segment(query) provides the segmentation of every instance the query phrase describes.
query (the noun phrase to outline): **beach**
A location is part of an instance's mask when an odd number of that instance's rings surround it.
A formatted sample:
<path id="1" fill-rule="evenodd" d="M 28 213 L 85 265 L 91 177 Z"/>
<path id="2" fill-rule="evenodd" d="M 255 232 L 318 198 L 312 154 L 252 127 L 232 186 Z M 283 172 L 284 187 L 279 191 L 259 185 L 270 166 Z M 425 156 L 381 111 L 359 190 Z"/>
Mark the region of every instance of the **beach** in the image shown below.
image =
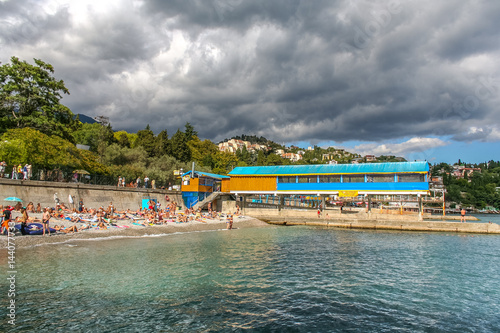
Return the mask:
<path id="1" fill-rule="evenodd" d="M 110 223 L 104 223 L 107 229 L 96 227 L 96 223 L 73 222 L 63 218 L 51 218 L 49 225 L 52 229 L 55 225 L 66 228 L 76 226 L 80 231 L 66 233 L 59 231 L 50 235 L 22 235 L 16 232 L 15 243 L 17 248 L 21 248 L 66 242 L 77 240 L 100 238 L 115 238 L 140 237 L 150 235 L 157 235 L 177 233 L 184 233 L 200 231 L 219 230 L 223 230 L 227 229 L 227 219 L 223 217 L 220 219 L 214 219 L 204 218 L 200 221 L 195 220 L 187 222 L 172 222 L 168 221 L 163 224 L 148 224 L 142 225 L 135 219 L 125 219 L 113 221 Z M 233 229 L 237 229 L 268 226 L 268 224 L 255 218 L 240 215 L 234 217 Z M 8 241 L 6 235 L 0 236 L 0 246 L 5 249 Z M 30 217 L 37 219 L 41 219 L 42 213 L 30 213 Z M 13 210 L 13 218 L 20 216 L 19 212 Z M 81 229 L 81 227 L 91 225 L 89 229 Z M 138 220 L 144 224 L 144 220 Z"/>

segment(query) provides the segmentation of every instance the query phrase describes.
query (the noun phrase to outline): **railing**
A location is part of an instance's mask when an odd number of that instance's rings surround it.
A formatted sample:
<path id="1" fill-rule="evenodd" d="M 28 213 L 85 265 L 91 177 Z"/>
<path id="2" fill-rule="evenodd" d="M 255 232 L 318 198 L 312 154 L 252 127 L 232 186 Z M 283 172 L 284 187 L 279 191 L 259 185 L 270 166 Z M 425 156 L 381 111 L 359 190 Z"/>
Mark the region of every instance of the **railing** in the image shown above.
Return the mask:
<path id="1" fill-rule="evenodd" d="M 197 202 L 191 206 L 195 209 L 195 210 L 201 207 L 202 209 L 204 205 L 211 201 L 215 200 L 221 193 L 222 192 L 212 192 L 212 193 L 199 203 Z"/>
<path id="2" fill-rule="evenodd" d="M 118 177 L 93 173 L 75 173 L 73 168 L 47 169 L 33 168 L 30 175 L 28 176 L 28 180 L 72 183 L 76 183 L 92 185 L 106 185 L 117 186 L 118 182 Z M 17 174 L 14 178 L 12 176 L 12 166 L 6 166 L 4 172 L 0 172 L 0 178 L 14 179 L 22 180 L 24 176 L 22 172 Z M 172 185 L 167 182 L 156 181 L 155 187 L 159 189 L 162 187 L 167 188 Z M 130 182 L 125 183 L 126 187 L 135 187 L 135 182 L 136 178 L 130 178 Z M 150 182 L 148 187 L 151 188 Z"/>

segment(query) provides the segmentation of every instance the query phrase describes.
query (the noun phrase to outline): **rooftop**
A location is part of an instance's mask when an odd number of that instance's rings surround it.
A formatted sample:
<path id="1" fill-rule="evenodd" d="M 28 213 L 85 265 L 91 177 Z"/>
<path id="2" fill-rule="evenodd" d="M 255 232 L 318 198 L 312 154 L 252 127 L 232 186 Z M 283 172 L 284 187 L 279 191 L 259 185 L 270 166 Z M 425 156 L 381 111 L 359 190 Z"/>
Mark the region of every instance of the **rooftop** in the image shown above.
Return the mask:
<path id="1" fill-rule="evenodd" d="M 350 164 L 331 164 L 309 165 L 265 166 L 237 167 L 230 171 L 229 176 L 264 175 L 274 176 L 278 175 L 325 174 L 356 174 L 379 173 L 398 173 L 407 172 L 420 173 L 429 171 L 429 164 L 425 161 L 420 162 L 404 162 L 382 163 Z"/>

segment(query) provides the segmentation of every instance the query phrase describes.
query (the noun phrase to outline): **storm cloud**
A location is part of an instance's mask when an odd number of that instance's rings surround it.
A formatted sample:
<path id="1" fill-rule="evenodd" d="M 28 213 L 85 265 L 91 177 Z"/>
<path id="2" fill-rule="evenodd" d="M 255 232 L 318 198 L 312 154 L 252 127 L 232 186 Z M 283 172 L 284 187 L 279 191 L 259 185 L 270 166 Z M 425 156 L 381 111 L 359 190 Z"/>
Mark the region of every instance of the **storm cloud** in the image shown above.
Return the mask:
<path id="1" fill-rule="evenodd" d="M 438 137 L 458 141 L 499 141 L 500 118 L 498 114 L 499 95 L 500 1 L 321 1 L 283 0 L 141 1 L 137 0 L 87 1 L 16 0 L 0 2 L 0 61 L 5 64 L 12 55 L 28 61 L 38 58 L 54 65 L 57 79 L 63 79 L 71 94 L 61 101 L 75 113 L 108 116 L 114 129 L 135 132 L 149 124 L 155 132 L 167 129 L 170 134 L 190 121 L 201 137 L 217 141 L 239 134 L 261 135 L 279 142 L 306 141 L 334 141 L 340 143 L 353 140 L 375 143 L 405 138 L 416 138 L 407 146 L 445 145 Z M 385 145 L 379 151 L 400 150 L 403 146 Z"/>

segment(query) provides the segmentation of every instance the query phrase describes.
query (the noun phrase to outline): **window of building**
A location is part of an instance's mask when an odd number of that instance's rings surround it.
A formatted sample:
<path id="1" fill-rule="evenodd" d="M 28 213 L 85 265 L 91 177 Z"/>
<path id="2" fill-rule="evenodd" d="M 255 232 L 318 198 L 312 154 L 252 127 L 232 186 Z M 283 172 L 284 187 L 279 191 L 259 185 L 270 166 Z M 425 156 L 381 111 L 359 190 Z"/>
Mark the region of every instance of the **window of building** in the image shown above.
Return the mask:
<path id="1" fill-rule="evenodd" d="M 213 180 L 205 177 L 200 177 L 199 180 L 199 185 L 204 186 L 212 186 L 213 184 Z"/>
<path id="2" fill-rule="evenodd" d="M 398 182 L 424 182 L 425 180 L 425 175 L 423 174 L 401 174 L 399 175 L 398 176 Z"/>
<path id="3" fill-rule="evenodd" d="M 298 182 L 301 183 L 317 183 L 317 176 L 299 176 L 298 178 Z"/>
<path id="4" fill-rule="evenodd" d="M 339 183 L 340 181 L 340 176 L 338 175 L 323 175 L 318 177 L 320 178 L 319 179 L 320 183 Z"/>
<path id="5" fill-rule="evenodd" d="M 296 177 L 294 176 L 278 176 L 278 182 L 281 183 L 295 183 L 296 181 Z"/>
<path id="6" fill-rule="evenodd" d="M 343 182 L 346 183 L 360 183 L 365 182 L 365 178 L 364 175 L 344 175 L 343 178 Z"/>
<path id="7" fill-rule="evenodd" d="M 394 182 L 394 174 L 377 174 L 373 175 L 367 175 L 367 182 L 372 182 L 376 183 L 385 182 L 383 183 L 390 182 Z"/>

